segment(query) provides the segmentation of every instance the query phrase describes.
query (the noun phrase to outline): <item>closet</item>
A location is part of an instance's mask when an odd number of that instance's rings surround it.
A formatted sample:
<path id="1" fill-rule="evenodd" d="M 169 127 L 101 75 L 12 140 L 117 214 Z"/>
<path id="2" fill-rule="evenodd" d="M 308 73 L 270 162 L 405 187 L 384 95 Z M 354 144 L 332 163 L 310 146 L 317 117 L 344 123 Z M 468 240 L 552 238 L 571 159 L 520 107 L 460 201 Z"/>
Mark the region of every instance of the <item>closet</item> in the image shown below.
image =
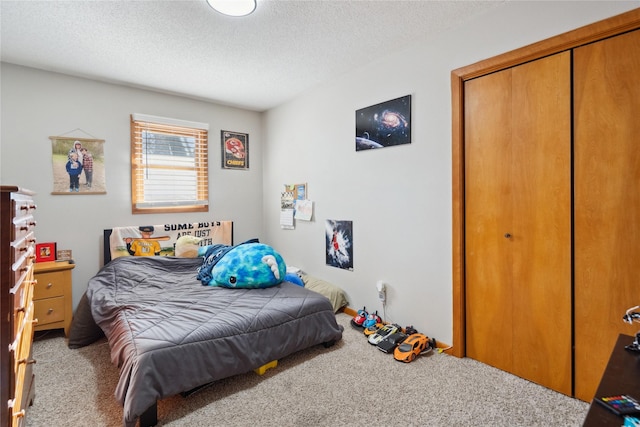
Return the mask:
<path id="1" fill-rule="evenodd" d="M 640 46 L 640 29 L 574 49 L 574 186 L 575 208 L 574 218 L 575 284 L 574 298 L 575 312 L 575 396 L 585 400 L 591 400 L 619 332 L 633 335 L 640 330 L 640 325 L 627 325 L 621 321 L 626 309 L 640 304 Z"/>
<path id="2" fill-rule="evenodd" d="M 465 156 L 466 222 L 467 356 L 568 394 L 571 390 L 571 199 L 570 53 L 565 52 L 471 80 L 465 84 Z M 553 357 L 539 357 L 543 354 L 553 354 Z"/>
<path id="3" fill-rule="evenodd" d="M 640 8 L 627 13 L 452 72 L 454 136 L 453 140 L 454 338 L 454 355 L 470 357 L 560 392 L 590 402 L 619 333 L 635 335 L 640 325 L 626 325 L 621 318 L 628 308 L 640 304 L 640 270 L 637 258 L 640 247 L 640 148 Z"/>

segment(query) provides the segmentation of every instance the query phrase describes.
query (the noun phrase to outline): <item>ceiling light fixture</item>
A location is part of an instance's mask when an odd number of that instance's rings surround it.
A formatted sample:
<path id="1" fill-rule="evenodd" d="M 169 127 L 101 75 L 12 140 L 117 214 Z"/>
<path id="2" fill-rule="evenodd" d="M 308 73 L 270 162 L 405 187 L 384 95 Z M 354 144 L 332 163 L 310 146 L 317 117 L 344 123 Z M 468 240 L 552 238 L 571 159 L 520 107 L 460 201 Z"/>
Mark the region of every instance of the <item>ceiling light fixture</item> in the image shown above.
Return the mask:
<path id="1" fill-rule="evenodd" d="M 256 8 L 256 0 L 207 0 L 207 2 L 211 8 L 220 13 L 225 15 L 232 16 L 245 16 L 251 14 Z"/>

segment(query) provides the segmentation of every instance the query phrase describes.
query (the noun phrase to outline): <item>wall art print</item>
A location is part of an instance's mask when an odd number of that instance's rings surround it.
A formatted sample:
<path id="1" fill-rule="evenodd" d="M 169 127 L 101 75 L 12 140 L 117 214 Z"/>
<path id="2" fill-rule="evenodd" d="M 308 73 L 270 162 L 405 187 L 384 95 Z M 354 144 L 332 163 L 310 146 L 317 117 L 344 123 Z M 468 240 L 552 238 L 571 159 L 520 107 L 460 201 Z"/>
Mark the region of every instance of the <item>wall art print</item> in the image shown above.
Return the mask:
<path id="1" fill-rule="evenodd" d="M 241 133 L 221 130 L 222 169 L 249 170 L 249 135 L 245 133 Z"/>
<path id="2" fill-rule="evenodd" d="M 353 226 L 352 221 L 336 220 L 326 220 L 325 226 L 326 264 L 335 267 L 348 270 L 353 271 Z"/>
<path id="3" fill-rule="evenodd" d="M 402 97 L 364 108 L 356 111 L 356 137 L 355 141 L 356 151 L 366 150 L 393 146 L 411 143 L 411 95 L 407 95 Z"/>
<path id="4" fill-rule="evenodd" d="M 73 195 L 106 194 L 104 148 L 104 140 L 81 138 L 65 136 L 51 136 L 52 148 L 53 188 L 52 195 Z"/>

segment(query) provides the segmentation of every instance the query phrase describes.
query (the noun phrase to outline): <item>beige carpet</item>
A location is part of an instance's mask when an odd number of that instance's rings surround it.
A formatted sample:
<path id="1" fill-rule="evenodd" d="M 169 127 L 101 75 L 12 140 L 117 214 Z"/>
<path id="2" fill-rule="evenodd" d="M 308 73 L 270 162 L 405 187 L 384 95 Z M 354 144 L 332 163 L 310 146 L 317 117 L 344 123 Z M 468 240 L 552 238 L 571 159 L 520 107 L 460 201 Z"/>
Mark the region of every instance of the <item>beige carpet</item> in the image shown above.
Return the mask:
<path id="1" fill-rule="evenodd" d="M 158 405 L 159 425 L 165 426 L 434 426 L 581 426 L 588 409 L 588 404 L 557 393 L 517 377 L 469 359 L 459 359 L 439 352 L 421 356 L 410 364 L 401 363 L 367 343 L 363 334 L 349 326 L 350 316 L 338 313 L 338 322 L 345 327 L 343 340 L 330 349 L 319 346 L 295 354 L 280 360 L 277 368 L 268 370 L 262 377 L 252 372 L 219 381 L 187 398 L 177 396 L 160 401 Z M 110 363 L 108 343 L 104 340 L 78 350 L 68 349 L 63 335 L 59 330 L 37 335 L 34 345 L 36 384 L 36 398 L 27 415 L 27 427 L 90 426 L 121 426 L 122 409 L 112 396 L 117 382 L 118 370 Z"/>

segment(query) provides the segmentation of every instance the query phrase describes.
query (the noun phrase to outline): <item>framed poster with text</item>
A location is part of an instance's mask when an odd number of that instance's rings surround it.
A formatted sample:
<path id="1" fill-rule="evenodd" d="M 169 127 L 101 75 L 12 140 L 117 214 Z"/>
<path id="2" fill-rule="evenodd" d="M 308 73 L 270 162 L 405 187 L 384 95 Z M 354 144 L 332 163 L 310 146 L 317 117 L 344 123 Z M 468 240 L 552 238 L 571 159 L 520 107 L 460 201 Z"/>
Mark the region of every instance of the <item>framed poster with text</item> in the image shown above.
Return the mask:
<path id="1" fill-rule="evenodd" d="M 221 130 L 222 169 L 249 170 L 249 135 L 245 133 L 232 132 Z"/>

